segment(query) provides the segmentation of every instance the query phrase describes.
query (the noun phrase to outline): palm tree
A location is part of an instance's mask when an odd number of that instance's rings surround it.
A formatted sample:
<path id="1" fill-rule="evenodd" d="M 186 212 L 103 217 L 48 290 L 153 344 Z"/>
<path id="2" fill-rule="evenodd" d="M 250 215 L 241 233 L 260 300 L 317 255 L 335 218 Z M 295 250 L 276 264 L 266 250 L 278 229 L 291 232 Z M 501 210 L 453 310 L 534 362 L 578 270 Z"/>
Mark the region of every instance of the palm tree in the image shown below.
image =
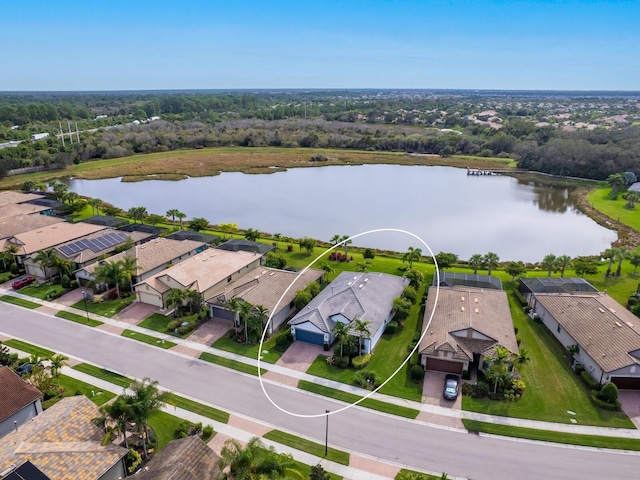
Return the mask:
<path id="1" fill-rule="evenodd" d="M 179 219 L 180 225 L 180 230 L 184 229 L 183 228 L 183 219 L 186 218 L 187 215 L 185 213 L 178 211 L 175 215 L 175 217 Z"/>
<path id="2" fill-rule="evenodd" d="M 260 232 L 252 228 L 250 228 L 246 230 L 244 236 L 246 240 L 251 241 L 256 241 L 258 240 L 260 236 Z"/>
<path id="3" fill-rule="evenodd" d="M 638 266 L 640 266 L 640 251 L 637 250 L 629 253 L 629 260 L 630 262 L 634 267 L 633 275 L 636 276 Z"/>
<path id="4" fill-rule="evenodd" d="M 63 198 L 64 202 L 69 204 L 70 205 L 74 202 L 79 199 L 79 194 L 75 192 L 68 192 L 64 194 Z"/>
<path id="5" fill-rule="evenodd" d="M 54 196 L 58 201 L 62 201 L 68 191 L 69 186 L 61 182 L 53 182 L 53 186 L 50 182 L 48 185 L 52 187 L 54 194 Z"/>
<path id="6" fill-rule="evenodd" d="M 225 307 L 233 313 L 234 317 L 234 325 L 237 331 L 240 324 L 240 318 L 239 318 L 241 299 L 235 298 L 231 298 L 225 302 Z"/>
<path id="7" fill-rule="evenodd" d="M 556 256 L 552 254 L 547 254 L 549 255 L 546 255 L 541 263 L 541 267 L 548 271 L 548 277 L 551 277 L 551 272 L 556 268 L 557 262 L 557 258 Z"/>
<path id="8" fill-rule="evenodd" d="M 49 368 L 53 377 L 57 379 L 58 387 L 60 387 L 60 381 L 59 377 L 61 369 L 68 364 L 69 357 L 62 354 L 57 354 L 49 357 L 50 364 Z"/>
<path id="9" fill-rule="evenodd" d="M 407 249 L 409 250 L 403 254 L 402 261 L 403 263 L 408 262 L 408 269 L 411 269 L 414 261 L 418 261 L 422 255 L 422 252 L 420 248 L 415 248 L 411 246 Z"/>
<path id="10" fill-rule="evenodd" d="M 371 332 L 369 326 L 371 322 L 366 320 L 362 320 L 357 318 L 353 320 L 355 324 L 354 329 L 359 335 L 359 345 L 358 354 L 361 355 L 362 353 L 362 341 L 365 336 L 367 337 L 371 335 Z"/>
<path id="11" fill-rule="evenodd" d="M 566 255 L 562 255 L 557 257 L 556 262 L 556 267 L 560 269 L 561 277 L 562 278 L 564 277 L 565 271 L 566 269 L 571 267 L 572 263 L 572 260 L 570 256 Z"/>
<path id="12" fill-rule="evenodd" d="M 269 310 L 265 307 L 262 305 L 257 305 L 254 307 L 255 315 L 256 319 L 259 320 L 261 328 L 262 330 L 264 327 L 264 321 L 268 319 L 269 315 Z M 270 326 L 270 335 L 272 332 L 272 326 Z"/>
<path id="13" fill-rule="evenodd" d="M 629 250 L 623 247 L 620 247 L 616 249 L 615 254 L 615 258 L 618 262 L 618 264 L 616 272 L 616 276 L 620 277 L 621 273 L 622 263 L 624 259 L 628 258 L 629 254 Z"/>
<path id="14" fill-rule="evenodd" d="M 100 210 L 99 210 L 103 203 L 102 199 L 96 198 L 91 198 L 88 203 L 92 208 L 92 215 L 100 214 Z"/>
<path id="15" fill-rule="evenodd" d="M 228 439 L 224 444 L 221 450 L 218 465 L 221 472 L 219 479 L 224 480 L 276 479 L 283 478 L 294 478 L 295 472 L 292 468 L 296 465 L 290 454 L 278 454 L 273 447 L 267 448 L 259 437 L 252 437 L 244 448 L 238 440 Z"/>
<path id="16" fill-rule="evenodd" d="M 48 269 L 54 266 L 54 262 L 55 262 L 54 258 L 56 257 L 54 249 L 47 249 L 45 250 L 41 250 L 37 253 L 35 257 L 35 261 L 39 264 L 42 269 L 45 276 L 45 279 L 49 280 Z"/>
<path id="17" fill-rule="evenodd" d="M 9 252 L 5 250 L 1 250 L 3 251 L 0 251 L 0 262 L 1 260 L 3 264 L 3 268 L 6 272 L 7 268 L 7 264 L 13 262 L 13 255 Z"/>
<path id="18" fill-rule="evenodd" d="M 494 382 L 494 393 L 498 392 L 497 391 L 498 384 L 504 384 L 505 380 L 508 375 L 508 365 L 512 358 L 511 352 L 507 349 L 497 345 L 494 350 L 494 355 L 491 359 L 491 365 L 485 372 L 485 376 L 489 382 Z"/>
<path id="19" fill-rule="evenodd" d="M 469 259 L 468 263 L 470 267 L 474 269 L 474 274 L 477 274 L 478 269 L 482 266 L 483 262 L 483 256 L 480 254 L 473 254 Z"/>
<path id="20" fill-rule="evenodd" d="M 125 278 L 122 267 L 121 261 L 108 261 L 97 267 L 94 272 L 95 282 L 98 283 L 106 283 L 108 289 L 110 285 L 115 284 L 117 298 L 120 298 L 120 284 Z"/>
<path id="21" fill-rule="evenodd" d="M 626 184 L 626 180 L 623 174 L 619 173 L 615 174 L 610 174 L 606 181 L 612 188 L 612 194 L 615 195 L 619 189 L 623 188 Z"/>
<path id="22" fill-rule="evenodd" d="M 343 347 L 348 341 L 350 335 L 349 328 L 347 324 L 339 321 L 337 321 L 333 329 L 334 338 L 340 345 L 340 357 L 344 356 L 343 355 Z"/>
<path id="23" fill-rule="evenodd" d="M 203 296 L 198 290 L 190 289 L 185 290 L 185 297 L 184 297 L 187 302 L 189 309 L 190 315 L 193 315 L 199 312 L 203 309 Z"/>
<path id="24" fill-rule="evenodd" d="M 127 280 L 130 286 L 130 291 L 133 292 L 133 288 L 132 281 L 133 277 L 137 272 L 139 267 L 137 265 L 137 258 L 133 256 L 127 255 L 120 260 L 123 275 Z"/>
<path id="25" fill-rule="evenodd" d="M 340 242 L 344 243 L 343 244 L 344 250 L 345 260 L 348 261 L 348 245 L 352 243 L 352 240 L 349 240 L 349 235 L 344 235 L 340 238 Z"/>
<path id="26" fill-rule="evenodd" d="M 496 253 L 492 252 L 489 252 L 483 256 L 483 263 L 488 270 L 488 276 L 491 276 L 492 270 L 498 266 L 499 262 L 499 257 Z"/>
<path id="27" fill-rule="evenodd" d="M 279 241 L 282 237 L 282 234 L 280 233 L 279 233 L 272 234 L 276 244 L 276 251 L 279 247 Z"/>
<path id="28" fill-rule="evenodd" d="M 133 418 L 133 412 L 125 396 L 119 396 L 112 402 L 102 406 L 100 410 L 102 417 L 98 419 L 102 425 L 106 432 L 106 436 L 102 441 L 102 446 L 110 443 L 113 439 L 113 432 L 115 431 L 116 435 L 122 434 L 124 438 L 125 446 L 128 450 L 128 440 L 126 435 L 127 425 Z M 113 426 L 109 426 L 110 422 Z"/>
<path id="29" fill-rule="evenodd" d="M 611 274 L 611 270 L 614 259 L 616 255 L 616 248 L 609 248 L 604 251 L 601 255 L 603 259 L 608 259 L 608 266 L 605 275 L 605 277 L 609 277 Z"/>
<path id="30" fill-rule="evenodd" d="M 181 212 L 177 209 L 171 209 L 166 212 L 166 216 L 171 218 L 172 220 L 173 226 L 173 230 L 175 230 L 175 222 L 176 218 L 180 213 Z"/>
<path id="31" fill-rule="evenodd" d="M 53 259 L 51 266 L 57 269 L 61 278 L 65 275 L 70 276 L 72 271 L 74 267 L 74 263 L 70 260 L 64 259 L 56 255 Z"/>
<path id="32" fill-rule="evenodd" d="M 640 196 L 637 192 L 633 191 L 631 191 L 626 194 L 625 198 L 627 201 L 626 206 L 625 204 L 626 208 L 633 209 L 635 208 L 635 203 L 639 202 L 640 200 Z"/>
<path id="33" fill-rule="evenodd" d="M 513 359 L 514 362 L 517 366 L 521 367 L 525 365 L 530 362 L 529 352 L 525 349 L 524 348 L 520 348 L 518 353 Z"/>
<path id="34" fill-rule="evenodd" d="M 356 270 L 358 272 L 368 273 L 371 265 L 371 262 L 367 260 L 367 261 L 357 263 Z"/>
<path id="35" fill-rule="evenodd" d="M 135 380 L 129 387 L 132 393 L 129 395 L 125 395 L 126 402 L 131 410 L 132 417 L 138 425 L 142 425 L 144 433 L 143 438 L 143 445 L 145 457 L 148 457 L 147 448 L 147 442 L 149 441 L 148 430 L 148 423 L 149 417 L 155 413 L 160 411 L 164 403 L 168 403 L 170 392 L 160 392 L 157 387 L 158 382 L 145 377 L 142 381 Z"/>
<path id="36" fill-rule="evenodd" d="M 182 289 L 176 288 L 172 288 L 168 293 L 166 299 L 166 305 L 169 307 L 175 307 L 174 316 L 179 316 L 180 307 L 183 303 L 186 297 L 186 291 Z"/>
<path id="37" fill-rule="evenodd" d="M 248 332 L 248 326 L 249 320 L 252 315 L 252 311 L 253 307 L 250 303 L 245 301 L 241 301 L 239 308 L 240 317 L 245 327 L 245 343 L 249 343 Z"/>

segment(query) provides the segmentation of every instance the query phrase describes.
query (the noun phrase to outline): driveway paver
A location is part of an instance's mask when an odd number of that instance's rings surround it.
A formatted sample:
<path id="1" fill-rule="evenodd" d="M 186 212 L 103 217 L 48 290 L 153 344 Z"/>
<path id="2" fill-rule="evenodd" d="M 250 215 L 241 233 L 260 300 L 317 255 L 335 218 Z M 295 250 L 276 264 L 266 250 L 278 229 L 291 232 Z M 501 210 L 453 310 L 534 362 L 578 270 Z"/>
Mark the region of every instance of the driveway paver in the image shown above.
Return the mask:
<path id="1" fill-rule="evenodd" d="M 55 303 L 61 304 L 66 306 L 70 306 L 82 300 L 82 288 L 77 288 L 66 293 L 57 299 L 56 298 Z M 85 289 L 87 293 L 92 293 L 92 289 Z"/>
<path id="2" fill-rule="evenodd" d="M 640 428 L 640 390 L 619 390 L 618 399 L 621 403 L 622 409 L 628 416 L 637 428 Z"/>
<path id="3" fill-rule="evenodd" d="M 214 317 L 210 319 L 194 331 L 187 339 L 208 346 L 227 334 L 228 331 L 234 327 L 231 321 Z"/>
<path id="4" fill-rule="evenodd" d="M 423 385 L 423 403 L 461 410 L 461 401 L 462 395 L 460 393 L 455 401 L 447 400 L 443 398 L 443 390 L 446 373 L 426 370 Z"/>
<path id="5" fill-rule="evenodd" d="M 114 319 L 128 323 L 132 325 L 136 325 L 148 317 L 155 313 L 161 313 L 160 307 L 155 306 L 135 301 L 129 305 L 113 317 Z"/>
<path id="6" fill-rule="evenodd" d="M 332 351 L 324 351 L 323 347 L 303 342 L 296 341 L 285 352 L 275 364 L 278 365 L 302 372 L 306 372 L 315 359 L 320 355 L 328 356 L 332 356 Z"/>

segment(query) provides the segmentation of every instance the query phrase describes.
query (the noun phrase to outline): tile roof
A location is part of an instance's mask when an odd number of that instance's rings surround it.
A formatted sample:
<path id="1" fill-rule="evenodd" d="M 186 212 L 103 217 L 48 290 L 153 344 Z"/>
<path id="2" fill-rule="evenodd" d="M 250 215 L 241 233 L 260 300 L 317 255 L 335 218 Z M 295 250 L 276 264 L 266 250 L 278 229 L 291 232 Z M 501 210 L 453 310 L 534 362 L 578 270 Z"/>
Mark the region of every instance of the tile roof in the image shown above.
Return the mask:
<path id="1" fill-rule="evenodd" d="M 501 290 L 457 286 L 451 287 L 440 287 L 437 304 L 430 326 L 428 322 L 434 309 L 437 287 L 433 286 L 429 288 L 423 323 L 423 331 L 428 327 L 428 331 L 420 343 L 419 352 L 430 356 L 440 351 L 454 352 L 454 358 L 471 361 L 474 353 L 485 353 L 496 345 L 504 347 L 513 353 L 518 353 L 518 348 L 506 293 Z"/>
<path id="2" fill-rule="evenodd" d="M 342 272 L 337 278 L 328 285 L 303 309 L 289 321 L 289 325 L 299 325 L 308 321 L 322 331 L 328 333 L 334 328 L 335 322 L 331 317 L 340 313 L 352 322 L 356 318 L 371 322 L 370 329 L 372 336 L 377 332 L 384 322 L 392 308 L 392 300 L 401 294 L 403 289 L 408 283 L 404 278 L 383 273 L 368 273 Z"/>
<path id="3" fill-rule="evenodd" d="M 0 191 L 0 206 L 10 204 L 17 204 L 38 199 L 46 198 L 46 196 L 39 194 L 30 193 L 26 193 L 15 191 L 8 190 L 4 191 Z"/>
<path id="4" fill-rule="evenodd" d="M 3 365 L 0 369 L 0 385 L 2 389 L 2 393 L 0 396 L 0 422 L 6 419 L 23 408 L 31 404 L 44 395 L 40 391 L 29 383 L 25 381 L 9 368 Z"/>
<path id="5" fill-rule="evenodd" d="M 286 290 L 297 277 L 298 272 L 294 272 L 263 267 L 258 267 L 227 286 L 225 290 L 211 299 L 215 303 L 223 303 L 231 298 L 238 297 L 253 305 L 263 305 L 271 313 Z M 297 291 L 303 289 L 311 283 L 320 279 L 325 272 L 321 270 L 309 269 L 297 280 L 282 299 L 279 305 L 279 310 L 287 306 L 293 299 Z"/>
<path id="6" fill-rule="evenodd" d="M 157 238 L 143 244 L 135 246 L 130 249 L 112 256 L 107 260 L 112 261 L 117 261 L 129 257 L 133 257 L 137 259 L 137 263 L 138 269 L 135 276 L 141 276 L 145 273 L 158 267 L 169 263 L 191 251 L 195 251 L 197 248 L 205 246 L 205 243 L 188 240 L 173 240 L 165 238 Z M 96 262 L 84 268 L 91 275 L 100 264 Z"/>
<path id="7" fill-rule="evenodd" d="M 161 452 L 156 455 L 152 459 L 135 478 L 139 480 L 216 480 L 220 472 L 218 465 L 219 456 L 197 436 L 192 436 L 169 442 Z"/>
<path id="8" fill-rule="evenodd" d="M 19 248 L 18 255 L 29 255 L 44 249 L 52 248 L 56 246 L 104 229 L 106 227 L 79 222 L 80 223 L 72 223 L 62 222 L 15 235 L 5 240 L 0 240 L 0 249 L 4 249 L 9 245 L 14 245 Z"/>
<path id="9" fill-rule="evenodd" d="M 11 433 L 0 439 L 0 472 L 14 464 L 19 466 L 28 460 L 52 480 L 88 480 L 97 479 L 128 453 L 126 449 L 112 444 L 104 446 L 100 444 L 104 433 L 90 421 L 99 416 L 99 409 L 87 398 L 83 396 L 65 398 Z"/>
<path id="10" fill-rule="evenodd" d="M 606 373 L 631 365 L 640 364 L 640 320 L 623 306 L 604 293 L 599 293 L 593 294 L 584 293 L 564 294 L 536 294 L 536 301 L 550 313 L 553 317 L 580 346 L 580 350 L 588 354 Z M 634 351 L 634 356 L 629 354 Z"/>
<path id="11" fill-rule="evenodd" d="M 3 218 L 12 217 L 18 215 L 37 215 L 41 212 L 49 210 L 49 208 L 45 206 L 40 206 L 32 204 L 8 204 L 4 205 L 0 205 L 0 218 L 5 219 Z"/>
<path id="12" fill-rule="evenodd" d="M 63 222 L 63 218 L 53 216 L 37 214 L 36 215 L 22 214 L 12 216 L 0 219 L 0 238 L 6 238 L 50 225 Z"/>

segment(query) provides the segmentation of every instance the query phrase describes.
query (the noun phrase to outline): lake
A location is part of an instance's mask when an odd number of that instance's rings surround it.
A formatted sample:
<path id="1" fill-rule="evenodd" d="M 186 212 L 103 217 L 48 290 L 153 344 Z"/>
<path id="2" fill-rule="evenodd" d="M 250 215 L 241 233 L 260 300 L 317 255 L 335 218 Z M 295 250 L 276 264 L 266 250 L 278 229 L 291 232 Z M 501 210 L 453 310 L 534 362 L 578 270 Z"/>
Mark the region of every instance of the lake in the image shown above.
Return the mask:
<path id="1" fill-rule="evenodd" d="M 429 166 L 363 165 L 292 169 L 272 174 L 252 175 L 240 173 L 224 173 L 218 176 L 193 178 L 175 182 L 151 180 L 133 183 L 121 182 L 119 178 L 100 180 L 67 180 L 71 191 L 106 201 L 126 210 L 135 206 L 145 206 L 148 212 L 163 215 L 170 209 L 176 208 L 190 217 L 205 217 L 211 224 L 236 223 L 243 229 L 250 228 L 296 238 L 307 236 L 327 241 L 336 234 L 351 235 L 378 228 L 395 228 L 410 231 L 423 239 L 435 253 L 442 251 L 457 253 L 463 260 L 475 253 L 496 252 L 502 260 L 540 261 L 547 254 L 578 256 L 597 254 L 610 246 L 617 236 L 614 231 L 603 228 L 576 209 L 569 199 L 569 189 L 524 182 L 508 176 L 468 176 L 465 169 Z M 357 238 L 356 245 L 404 252 L 410 246 L 424 247 L 405 234 L 385 232 Z"/>

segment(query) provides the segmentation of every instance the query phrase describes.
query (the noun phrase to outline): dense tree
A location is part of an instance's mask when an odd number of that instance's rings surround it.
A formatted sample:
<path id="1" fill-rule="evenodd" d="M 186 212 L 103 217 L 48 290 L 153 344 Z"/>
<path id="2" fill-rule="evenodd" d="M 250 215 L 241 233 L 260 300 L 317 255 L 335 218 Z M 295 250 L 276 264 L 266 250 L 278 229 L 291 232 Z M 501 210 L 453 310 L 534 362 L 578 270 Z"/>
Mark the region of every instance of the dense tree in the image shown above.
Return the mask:
<path id="1" fill-rule="evenodd" d="M 424 274 L 420 271 L 414 268 L 410 268 L 404 272 L 404 277 L 409 280 L 411 286 L 417 289 L 424 280 Z"/>
<path id="2" fill-rule="evenodd" d="M 354 326 L 353 328 L 356 333 L 358 333 L 358 338 L 359 342 L 358 347 L 358 355 L 362 355 L 362 342 L 364 338 L 370 336 L 371 334 L 370 328 L 371 322 L 367 320 L 363 320 L 355 317 L 354 322 Z"/>
<path id="3" fill-rule="evenodd" d="M 629 260 L 630 262 L 634 267 L 633 275 L 636 276 L 638 266 L 640 266 L 640 252 L 639 250 L 635 250 L 629 253 Z"/>
<path id="4" fill-rule="evenodd" d="M 246 240 L 251 241 L 257 241 L 260 237 L 260 233 L 259 231 L 252 228 L 248 228 L 250 229 L 245 230 L 244 236 Z"/>
<path id="5" fill-rule="evenodd" d="M 9 366 L 11 363 L 11 355 L 9 349 L 4 344 L 3 346 L 1 340 L 0 343 L 0 366 Z"/>
<path id="6" fill-rule="evenodd" d="M 249 480 L 290 478 L 294 471 L 295 463 L 290 454 L 278 454 L 273 447 L 266 448 L 259 437 L 253 437 L 247 443 L 245 448 L 238 440 L 228 439 L 224 444 L 221 450 L 218 466 L 221 471 L 219 480 Z"/>
<path id="7" fill-rule="evenodd" d="M 166 216 L 172 219 L 173 228 L 175 231 L 175 222 L 176 218 L 181 212 L 177 209 L 170 209 L 166 212 Z"/>
<path id="8" fill-rule="evenodd" d="M 194 217 L 189 223 L 188 228 L 189 230 L 198 231 L 208 228 L 209 224 L 208 220 L 204 218 L 200 217 Z"/>
<path id="9" fill-rule="evenodd" d="M 523 276 L 527 272 L 526 268 L 522 262 L 518 261 L 519 262 L 510 262 L 505 269 L 505 272 L 512 277 L 513 282 L 518 278 Z"/>
<path id="10" fill-rule="evenodd" d="M 333 333 L 334 339 L 340 346 L 340 357 L 343 357 L 344 350 L 343 352 L 344 347 L 348 342 L 350 335 L 350 330 L 349 326 L 345 323 L 337 320 L 332 331 Z"/>
<path id="11" fill-rule="evenodd" d="M 477 274 L 478 269 L 482 267 L 483 263 L 484 260 L 482 255 L 480 254 L 473 254 L 470 258 L 468 262 L 469 266 L 474 270 L 474 274 Z"/>
<path id="12" fill-rule="evenodd" d="M 140 206 L 138 207 L 132 207 L 127 211 L 127 215 L 134 220 L 134 223 L 137 223 L 139 221 L 144 224 L 144 221 L 147 216 L 147 211 L 146 207 Z"/>
<path id="13" fill-rule="evenodd" d="M 148 425 L 149 418 L 155 413 L 160 411 L 164 403 L 168 402 L 170 392 L 160 392 L 158 388 L 158 382 L 150 380 L 149 378 L 145 378 L 141 381 L 135 380 L 128 389 L 133 393 L 124 396 L 131 412 L 131 419 L 135 422 L 138 427 L 141 426 L 144 433 L 143 438 L 143 446 L 145 457 L 148 457 L 147 446 L 149 442 Z"/>
<path id="14" fill-rule="evenodd" d="M 439 268 L 443 270 L 447 269 L 453 266 L 458 260 L 458 256 L 453 253 L 441 252 L 435 255 L 435 257 Z"/>
<path id="15" fill-rule="evenodd" d="M 576 274 L 583 278 L 586 275 L 595 275 L 598 271 L 598 262 L 592 258 L 588 257 L 576 257 L 573 261 L 573 268 Z"/>
<path id="16" fill-rule="evenodd" d="M 499 265 L 499 257 L 496 253 L 492 252 L 489 252 L 483 256 L 483 265 L 487 268 L 488 272 L 488 276 L 491 276 L 492 271 Z"/>
<path id="17" fill-rule="evenodd" d="M 394 319 L 401 321 L 405 319 L 409 316 L 410 310 L 412 305 L 410 301 L 405 298 L 401 297 L 397 297 L 393 299 L 392 304 L 393 311 L 395 312 Z"/>
<path id="18" fill-rule="evenodd" d="M 299 248 L 301 249 L 305 249 L 308 255 L 312 254 L 315 247 L 315 243 L 316 243 L 314 239 L 309 237 L 305 237 L 299 240 Z"/>
<path id="19" fill-rule="evenodd" d="M 312 297 L 310 293 L 308 291 L 304 290 L 301 290 L 297 291 L 294 297 L 294 303 L 295 307 L 299 310 L 305 306 L 311 301 Z"/>
<path id="20" fill-rule="evenodd" d="M 557 263 L 557 258 L 554 254 L 549 254 L 545 256 L 540 265 L 543 269 L 548 271 L 548 277 L 551 277 L 551 273 L 556 269 Z"/>

